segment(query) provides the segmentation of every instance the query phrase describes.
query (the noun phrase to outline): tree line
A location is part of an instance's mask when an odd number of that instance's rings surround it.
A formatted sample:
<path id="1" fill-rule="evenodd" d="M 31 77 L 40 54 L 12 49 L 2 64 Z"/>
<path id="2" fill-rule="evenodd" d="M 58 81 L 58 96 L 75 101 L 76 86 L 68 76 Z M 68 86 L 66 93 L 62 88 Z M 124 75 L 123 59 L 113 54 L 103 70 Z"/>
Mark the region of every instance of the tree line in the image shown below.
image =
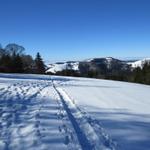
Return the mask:
<path id="1" fill-rule="evenodd" d="M 12 43 L 7 45 L 3 48 L 4 47 L 0 46 L 0 72 L 5 73 L 30 73 L 43 74 L 45 73 L 45 69 L 46 67 L 41 56 L 39 52 L 36 55 L 35 59 L 33 59 L 33 57 L 31 55 L 25 54 L 25 49 L 24 47 L 17 44 Z"/>
<path id="2" fill-rule="evenodd" d="M 12 43 L 7 45 L 3 48 L 0 44 L 0 72 L 3 73 L 30 73 L 41 74 L 45 74 L 46 68 L 46 67 L 42 58 L 39 52 L 36 55 L 34 59 L 30 54 L 25 54 L 25 49 L 24 47 L 17 44 Z M 105 66 L 101 66 L 94 70 L 90 70 L 86 64 L 80 64 L 79 67 L 80 71 L 68 70 L 64 70 L 56 73 L 56 75 L 72 76 L 81 77 L 86 77 L 102 79 L 106 79 L 123 81 L 139 83 L 145 84 L 149 84 L 150 86 L 150 63 L 145 63 L 142 68 L 139 67 L 134 69 L 130 68 L 124 70 L 120 69 L 122 68 L 121 66 L 117 66 L 115 65 L 111 70 L 107 70 Z"/>
<path id="3" fill-rule="evenodd" d="M 130 80 L 133 82 L 139 83 L 146 84 L 150 85 L 150 63 L 146 62 L 141 69 L 140 67 L 134 69 L 132 72 Z"/>
<path id="4" fill-rule="evenodd" d="M 89 70 L 87 66 L 85 67 L 83 67 L 82 71 L 66 70 L 60 71 L 55 74 L 56 75 L 70 76 L 81 77 L 95 78 L 100 79 L 115 80 L 119 81 L 123 81 L 137 83 L 147 84 L 150 85 L 150 63 L 146 62 L 148 63 L 143 64 L 143 66 L 142 68 L 138 67 L 133 69 L 134 68 L 129 68 L 125 70 L 123 70 L 116 68 L 111 70 L 107 70 L 103 68 L 102 68 L 99 70 Z"/>

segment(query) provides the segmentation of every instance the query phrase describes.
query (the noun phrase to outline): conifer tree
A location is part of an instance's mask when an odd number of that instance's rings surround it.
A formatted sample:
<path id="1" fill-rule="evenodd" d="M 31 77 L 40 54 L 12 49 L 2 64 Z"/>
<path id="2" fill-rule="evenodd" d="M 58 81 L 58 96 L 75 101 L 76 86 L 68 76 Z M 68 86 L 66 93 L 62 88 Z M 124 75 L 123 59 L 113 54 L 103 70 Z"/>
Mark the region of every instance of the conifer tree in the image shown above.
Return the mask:
<path id="1" fill-rule="evenodd" d="M 40 53 L 38 52 L 35 59 L 35 67 L 36 71 L 35 72 L 39 74 L 44 74 L 45 72 L 45 66 L 42 58 L 41 57 Z"/>
<path id="2" fill-rule="evenodd" d="M 0 72 L 10 73 L 11 71 L 12 64 L 11 57 L 9 55 L 3 54 L 0 59 Z"/>
<path id="3" fill-rule="evenodd" d="M 15 53 L 15 51 L 12 56 L 12 65 L 11 63 L 12 67 L 12 69 L 11 67 L 12 72 L 17 73 L 22 73 L 23 71 L 23 63 L 20 55 Z"/>

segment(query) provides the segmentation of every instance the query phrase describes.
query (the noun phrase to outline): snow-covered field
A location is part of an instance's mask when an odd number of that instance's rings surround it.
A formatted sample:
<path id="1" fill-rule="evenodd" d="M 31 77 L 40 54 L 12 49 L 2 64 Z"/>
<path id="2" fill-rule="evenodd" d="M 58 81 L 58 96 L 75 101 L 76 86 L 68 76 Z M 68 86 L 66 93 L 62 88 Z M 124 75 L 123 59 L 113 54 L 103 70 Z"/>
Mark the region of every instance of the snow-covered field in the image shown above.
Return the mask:
<path id="1" fill-rule="evenodd" d="M 122 82 L 102 80 L 81 78 L 32 75 L 0 74 L 0 150 L 60 150 L 120 150 L 150 150 L 150 86 Z"/>

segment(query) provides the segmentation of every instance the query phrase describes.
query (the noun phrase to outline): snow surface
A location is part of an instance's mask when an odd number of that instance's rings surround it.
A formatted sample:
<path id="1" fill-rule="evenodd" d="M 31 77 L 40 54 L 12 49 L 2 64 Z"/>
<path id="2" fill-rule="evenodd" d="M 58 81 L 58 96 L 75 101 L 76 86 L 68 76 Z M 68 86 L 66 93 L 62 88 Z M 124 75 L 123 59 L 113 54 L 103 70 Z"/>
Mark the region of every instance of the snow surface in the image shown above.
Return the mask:
<path id="1" fill-rule="evenodd" d="M 82 78 L 66 77 L 39 75 L 30 75 L 8 74 L 0 74 L 0 150 L 36 150 L 34 149 L 43 150 L 82 150 L 149 150 L 150 148 L 150 86 L 145 85 L 122 82 L 102 80 Z"/>

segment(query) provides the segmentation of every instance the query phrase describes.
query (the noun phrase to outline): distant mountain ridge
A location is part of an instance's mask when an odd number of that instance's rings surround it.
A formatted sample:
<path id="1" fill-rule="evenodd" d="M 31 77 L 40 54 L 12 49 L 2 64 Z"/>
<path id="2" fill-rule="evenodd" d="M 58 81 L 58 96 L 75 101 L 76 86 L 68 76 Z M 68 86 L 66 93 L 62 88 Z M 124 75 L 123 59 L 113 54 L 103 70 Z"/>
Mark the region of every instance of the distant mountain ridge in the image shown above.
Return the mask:
<path id="1" fill-rule="evenodd" d="M 121 60 L 111 57 L 106 57 L 104 58 L 94 58 L 88 59 L 81 61 L 74 61 L 58 62 L 47 65 L 47 68 L 46 73 L 51 73 L 55 74 L 64 70 L 70 70 L 77 71 L 81 73 L 83 73 L 90 70 L 95 71 L 105 72 L 106 71 L 121 70 L 125 70 L 138 67 L 142 68 L 143 66 L 146 62 L 150 62 L 150 58 L 146 58 L 141 60 L 129 60 L 131 61 L 125 60 Z"/>

